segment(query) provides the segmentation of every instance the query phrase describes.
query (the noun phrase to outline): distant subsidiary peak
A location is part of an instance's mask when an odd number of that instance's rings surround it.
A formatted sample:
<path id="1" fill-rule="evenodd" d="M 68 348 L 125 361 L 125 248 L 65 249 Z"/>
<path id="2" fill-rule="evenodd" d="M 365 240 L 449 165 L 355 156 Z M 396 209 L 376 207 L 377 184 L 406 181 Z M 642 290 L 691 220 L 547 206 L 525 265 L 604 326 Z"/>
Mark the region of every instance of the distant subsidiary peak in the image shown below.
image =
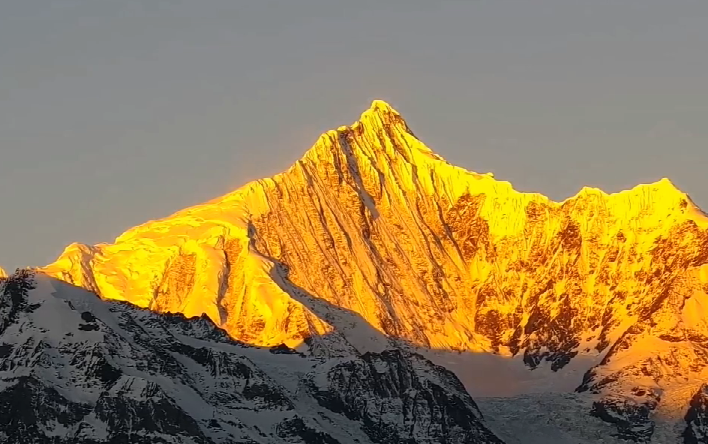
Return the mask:
<path id="1" fill-rule="evenodd" d="M 650 196 L 658 203 L 663 203 L 676 201 L 687 198 L 687 195 L 673 184 L 668 178 L 663 178 L 658 181 L 639 184 L 630 189 L 609 193 L 599 188 L 588 186 L 583 187 L 576 195 L 566 199 L 566 201 L 588 196 L 598 196 L 605 200 L 611 199 L 615 200 L 620 198 L 633 200 L 645 196 Z"/>
<path id="2" fill-rule="evenodd" d="M 708 227 L 708 218 L 704 212 L 694 204 L 690 196 L 681 190 L 667 177 L 654 182 L 639 184 L 632 188 L 614 193 L 607 193 L 599 188 L 589 187 L 582 188 L 577 195 L 565 200 L 560 204 L 565 205 L 575 202 L 589 199 L 607 206 L 612 207 L 626 215 L 637 214 L 650 210 L 656 214 L 679 216 L 684 215 L 696 222 L 699 226 Z"/>

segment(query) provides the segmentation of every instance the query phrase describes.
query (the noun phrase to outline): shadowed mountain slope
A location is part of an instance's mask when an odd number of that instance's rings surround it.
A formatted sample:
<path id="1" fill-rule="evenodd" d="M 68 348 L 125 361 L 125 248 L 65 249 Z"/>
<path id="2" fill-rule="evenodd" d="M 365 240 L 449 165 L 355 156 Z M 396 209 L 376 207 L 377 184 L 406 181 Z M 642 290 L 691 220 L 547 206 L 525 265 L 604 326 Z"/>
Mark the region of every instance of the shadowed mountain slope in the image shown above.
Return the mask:
<path id="1" fill-rule="evenodd" d="M 346 356 L 308 357 L 286 347 L 260 348 L 236 342 L 205 317 L 188 320 L 181 315 L 157 314 L 126 303 L 102 301 L 96 295 L 41 274 L 21 270 L 0 284 L 0 442 L 16 444 L 181 443 L 202 444 L 231 443 L 268 444 L 292 443 L 313 444 L 435 443 L 502 444 L 483 424 L 477 406 L 454 374 L 418 355 L 391 348 L 376 352 L 358 353 L 350 350 Z"/>

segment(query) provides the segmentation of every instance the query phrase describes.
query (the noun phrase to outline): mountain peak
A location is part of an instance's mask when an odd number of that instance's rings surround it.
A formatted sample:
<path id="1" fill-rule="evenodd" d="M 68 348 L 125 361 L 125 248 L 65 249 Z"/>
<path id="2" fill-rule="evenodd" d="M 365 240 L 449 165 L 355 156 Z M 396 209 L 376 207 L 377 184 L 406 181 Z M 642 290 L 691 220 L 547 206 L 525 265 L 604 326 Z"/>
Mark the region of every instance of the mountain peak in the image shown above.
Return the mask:
<path id="1" fill-rule="evenodd" d="M 359 134 L 364 130 L 380 129 L 385 126 L 396 125 L 400 125 L 406 132 L 410 133 L 406 123 L 399 112 L 384 100 L 374 99 L 369 108 L 362 113 L 357 121 L 349 125 L 344 125 L 337 128 L 336 132 L 343 132 L 354 131 Z"/>
<path id="2" fill-rule="evenodd" d="M 365 112 L 371 112 L 383 114 L 391 114 L 400 115 L 390 104 L 383 100 L 379 99 L 374 99 L 368 110 Z"/>
<path id="3" fill-rule="evenodd" d="M 625 193 L 628 198 L 632 199 L 648 200 L 653 207 L 677 208 L 677 207 L 700 211 L 695 205 L 687 194 L 676 186 L 669 178 L 664 177 L 657 181 L 638 185 L 629 190 L 617 193 L 621 195 Z M 703 217 L 699 217 L 704 224 L 705 221 Z"/>
<path id="4" fill-rule="evenodd" d="M 4 269 L 1 266 L 0 268 L 0 278 L 6 278 L 8 276 Z"/>
<path id="5" fill-rule="evenodd" d="M 392 111 L 396 112 L 395 111 L 391 105 L 385 101 L 381 99 L 374 99 L 370 107 L 371 110 L 377 110 L 389 112 Z"/>
<path id="6" fill-rule="evenodd" d="M 383 129 L 388 135 L 393 136 L 397 133 L 410 135 L 420 143 L 415 137 L 400 113 L 385 101 L 379 99 L 375 99 L 367 110 L 362 113 L 359 120 L 352 125 L 352 129 L 356 129 L 360 125 L 374 129 Z"/>
<path id="7" fill-rule="evenodd" d="M 686 197 L 686 193 L 682 192 L 669 178 L 663 178 L 657 181 L 639 184 L 630 189 L 609 193 L 599 188 L 588 186 L 583 187 L 579 192 L 578 196 L 593 194 L 602 196 L 605 198 L 612 198 L 618 196 L 633 196 L 641 194 L 649 194 L 658 196 L 661 200 L 673 200 Z"/>
<path id="8" fill-rule="evenodd" d="M 382 163 L 391 164 L 401 160 L 409 164 L 417 164 L 431 159 L 442 160 L 419 140 L 414 135 L 401 115 L 385 101 L 377 99 L 373 101 L 370 107 L 363 112 L 358 120 L 348 125 L 339 126 L 336 130 L 332 130 L 322 133 L 311 149 L 307 151 L 296 167 L 306 165 L 320 169 L 329 163 L 336 169 L 347 166 L 357 168 L 356 164 L 368 164 L 373 162 L 378 169 Z"/>
<path id="9" fill-rule="evenodd" d="M 675 193 L 684 194 L 668 177 L 664 177 L 659 180 L 649 185 L 654 189 L 669 193 Z"/>

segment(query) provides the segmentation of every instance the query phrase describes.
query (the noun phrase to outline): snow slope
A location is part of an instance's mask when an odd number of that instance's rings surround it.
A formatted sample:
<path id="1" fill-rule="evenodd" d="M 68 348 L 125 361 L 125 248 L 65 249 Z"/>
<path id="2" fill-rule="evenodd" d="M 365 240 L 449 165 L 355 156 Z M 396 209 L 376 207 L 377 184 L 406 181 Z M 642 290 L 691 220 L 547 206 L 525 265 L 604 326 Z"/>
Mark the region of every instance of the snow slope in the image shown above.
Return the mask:
<path id="1" fill-rule="evenodd" d="M 392 349 L 338 357 L 307 357 L 288 348 L 259 348 L 236 342 L 205 317 L 188 320 L 181 315 L 160 315 L 128 304 L 103 301 L 95 295 L 52 278 L 25 270 L 15 274 L 0 285 L 0 442 L 13 444 L 182 443 L 299 443 L 328 444 L 409 442 L 413 443 L 502 443 L 484 426 L 476 405 L 452 373 L 419 356 Z"/>

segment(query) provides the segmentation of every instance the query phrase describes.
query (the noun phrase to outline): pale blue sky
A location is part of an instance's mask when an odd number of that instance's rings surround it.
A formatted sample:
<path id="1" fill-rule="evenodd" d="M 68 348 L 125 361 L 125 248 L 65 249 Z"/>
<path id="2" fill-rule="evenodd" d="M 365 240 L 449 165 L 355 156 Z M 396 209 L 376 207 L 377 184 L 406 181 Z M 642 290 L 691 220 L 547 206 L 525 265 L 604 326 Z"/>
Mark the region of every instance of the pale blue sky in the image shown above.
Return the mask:
<path id="1" fill-rule="evenodd" d="M 666 176 L 708 209 L 708 0 L 692 0 L 376 1 L 100 0 L 5 0 L 0 5 L 0 265 L 9 268 L 50 263 L 68 243 L 111 241 L 127 228 L 226 193 L 248 181 L 282 171 L 300 157 L 322 131 L 353 122 L 375 97 L 387 100 L 404 115 L 417 136 L 452 163 L 480 172 L 490 171 L 524 191 L 538 191 L 560 200 L 574 194 L 585 184 L 616 191 Z"/>

